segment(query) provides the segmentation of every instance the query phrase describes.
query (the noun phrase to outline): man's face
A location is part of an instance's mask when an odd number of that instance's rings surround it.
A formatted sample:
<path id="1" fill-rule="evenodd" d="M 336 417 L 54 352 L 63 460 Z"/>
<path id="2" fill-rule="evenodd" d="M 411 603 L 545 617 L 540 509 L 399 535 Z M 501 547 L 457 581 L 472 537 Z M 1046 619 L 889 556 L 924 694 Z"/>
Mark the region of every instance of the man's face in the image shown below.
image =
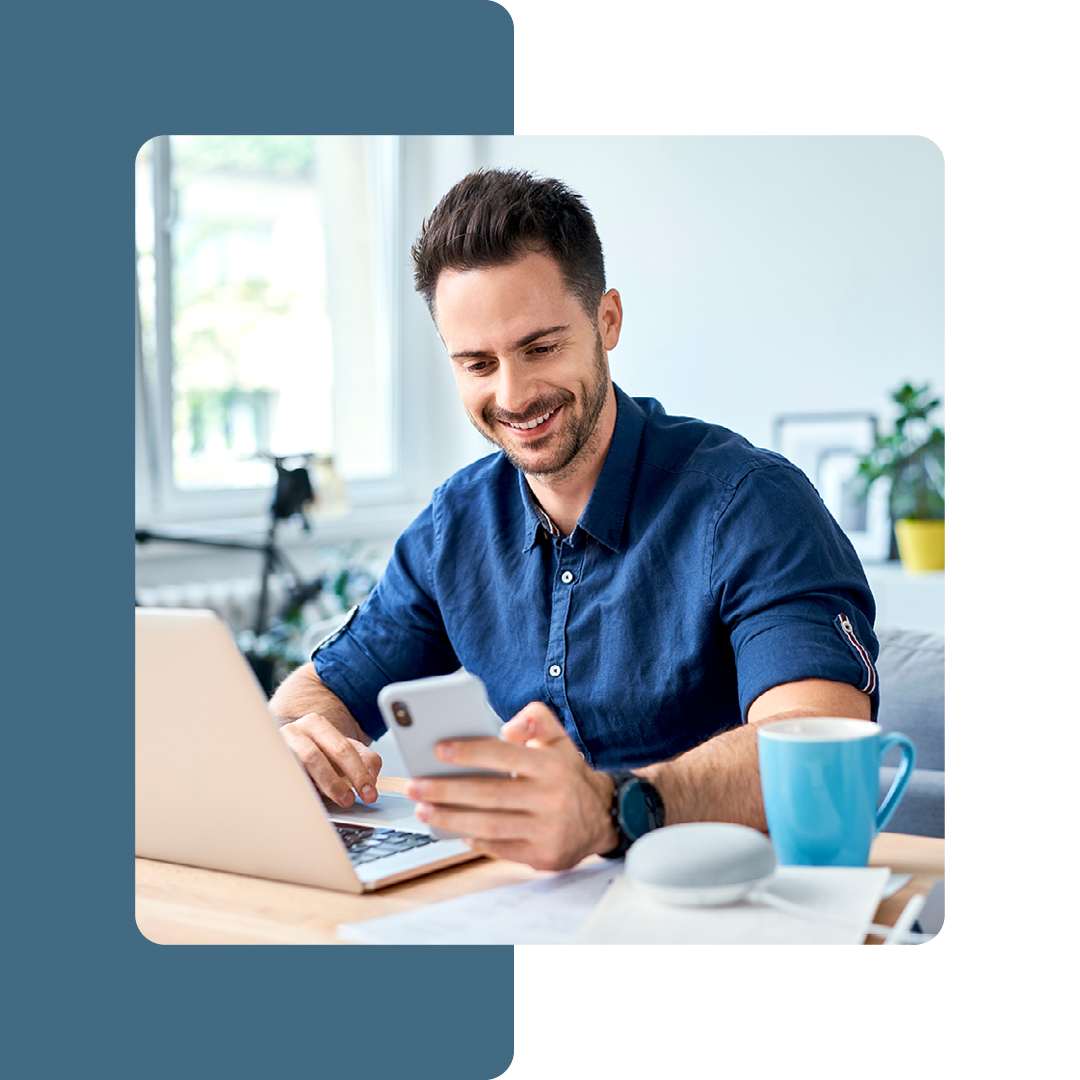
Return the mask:
<path id="1" fill-rule="evenodd" d="M 528 475 L 549 477 L 570 474 L 579 463 L 607 447 L 597 445 L 605 426 L 601 421 L 614 406 L 605 350 L 615 346 L 621 324 L 621 306 L 616 292 L 605 293 L 595 320 L 584 311 L 579 301 L 567 290 L 557 263 L 547 254 L 529 253 L 512 264 L 470 271 L 443 271 L 436 286 L 434 311 L 439 333 L 453 362 L 458 391 L 470 420 L 483 436 L 503 450 L 514 465 Z"/>

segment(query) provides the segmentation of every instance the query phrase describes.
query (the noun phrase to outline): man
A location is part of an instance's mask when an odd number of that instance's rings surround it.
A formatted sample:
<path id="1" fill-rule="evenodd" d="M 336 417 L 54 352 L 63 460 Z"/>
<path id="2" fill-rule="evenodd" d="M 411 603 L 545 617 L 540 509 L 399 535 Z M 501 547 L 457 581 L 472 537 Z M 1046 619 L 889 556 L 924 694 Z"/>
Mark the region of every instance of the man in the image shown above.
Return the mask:
<path id="1" fill-rule="evenodd" d="M 568 868 L 589 854 L 617 855 L 647 829 L 681 821 L 724 820 L 766 829 L 757 772 L 756 725 L 783 717 L 823 715 L 871 719 L 876 707 L 874 607 L 858 558 L 805 477 L 787 462 L 722 428 L 666 414 L 652 399 L 630 399 L 611 383 L 607 355 L 619 341 L 623 315 L 620 295 L 605 285 L 601 245 L 589 210 L 564 184 L 512 171 L 470 174 L 447 194 L 425 224 L 413 251 L 417 281 L 451 361 L 461 399 L 472 424 L 501 451 L 453 475 L 399 540 L 386 573 L 368 602 L 278 689 L 271 703 L 289 745 L 324 795 L 344 806 L 373 801 L 380 760 L 367 744 L 385 730 L 374 701 L 385 683 L 465 668 L 483 679 L 495 710 L 506 720 L 501 739 L 447 741 L 436 750 L 443 760 L 511 775 L 412 780 L 407 789 L 422 820 L 468 835 L 475 850 L 549 869 Z"/>

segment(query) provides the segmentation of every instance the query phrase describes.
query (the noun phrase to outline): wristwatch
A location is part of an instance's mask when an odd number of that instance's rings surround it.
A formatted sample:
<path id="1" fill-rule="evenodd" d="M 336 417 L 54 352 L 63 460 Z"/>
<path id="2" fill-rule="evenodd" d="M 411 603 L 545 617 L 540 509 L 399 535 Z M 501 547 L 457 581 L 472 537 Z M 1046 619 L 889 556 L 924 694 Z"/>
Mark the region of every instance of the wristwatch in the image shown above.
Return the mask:
<path id="1" fill-rule="evenodd" d="M 614 782 L 610 814 L 617 836 L 617 845 L 608 852 L 601 853 L 603 858 L 612 859 L 622 857 L 633 842 L 646 833 L 664 825 L 665 813 L 662 798 L 654 785 L 633 773 L 619 772 L 610 774 Z"/>

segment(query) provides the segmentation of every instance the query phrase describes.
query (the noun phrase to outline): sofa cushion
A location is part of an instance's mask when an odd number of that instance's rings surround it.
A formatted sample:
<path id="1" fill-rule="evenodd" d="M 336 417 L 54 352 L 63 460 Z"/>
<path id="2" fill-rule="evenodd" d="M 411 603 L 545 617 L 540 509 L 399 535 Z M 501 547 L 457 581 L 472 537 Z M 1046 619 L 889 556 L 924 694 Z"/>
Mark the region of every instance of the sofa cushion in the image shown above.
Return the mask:
<path id="1" fill-rule="evenodd" d="M 945 773 L 941 771 L 916 768 L 896 811 L 885 827 L 885 831 L 944 838 L 944 801 Z M 880 774 L 879 805 L 884 798 L 897 771 L 896 767 L 881 767 Z"/>
<path id="2" fill-rule="evenodd" d="M 880 649 L 876 666 L 880 684 L 880 701 L 878 721 L 885 730 L 903 732 L 915 743 L 918 769 L 944 770 L 944 635 L 926 632 L 885 628 L 877 631 Z"/>

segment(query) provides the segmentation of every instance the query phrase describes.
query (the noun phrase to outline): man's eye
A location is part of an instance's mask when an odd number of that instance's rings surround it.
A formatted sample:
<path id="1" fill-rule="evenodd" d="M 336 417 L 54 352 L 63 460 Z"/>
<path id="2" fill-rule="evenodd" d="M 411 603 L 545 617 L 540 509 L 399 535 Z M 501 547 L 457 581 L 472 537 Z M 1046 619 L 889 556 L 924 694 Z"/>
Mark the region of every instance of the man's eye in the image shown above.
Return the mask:
<path id="1" fill-rule="evenodd" d="M 490 366 L 488 361 L 474 361 L 464 365 L 466 373 L 475 374 L 483 374 L 487 369 Z"/>
<path id="2" fill-rule="evenodd" d="M 531 351 L 536 355 L 546 355 L 556 351 L 557 346 L 553 344 L 548 345 L 542 345 L 534 346 Z"/>

